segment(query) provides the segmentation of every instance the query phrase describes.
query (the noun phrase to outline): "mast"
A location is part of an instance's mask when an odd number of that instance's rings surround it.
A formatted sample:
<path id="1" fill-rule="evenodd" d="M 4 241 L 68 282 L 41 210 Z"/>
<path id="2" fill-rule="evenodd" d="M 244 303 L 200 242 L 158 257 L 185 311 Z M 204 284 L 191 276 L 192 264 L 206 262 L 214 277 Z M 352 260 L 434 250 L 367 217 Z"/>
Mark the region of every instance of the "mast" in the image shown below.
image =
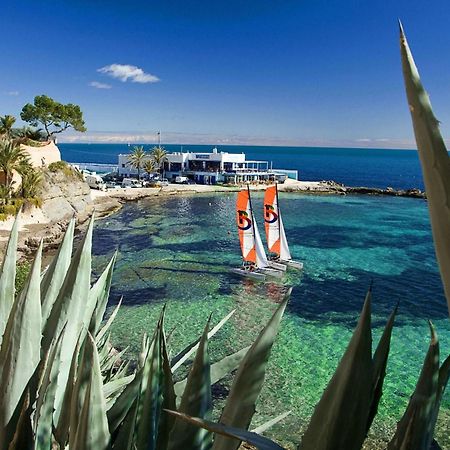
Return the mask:
<path id="1" fill-rule="evenodd" d="M 277 208 L 278 216 L 278 234 L 280 241 L 280 254 L 281 252 L 281 216 L 279 200 L 277 184 L 277 181 L 275 181 L 276 195 Z"/>
<path id="2" fill-rule="evenodd" d="M 247 189 L 248 193 L 249 203 L 251 215 L 252 224 L 253 242 L 253 243 L 256 248 L 256 238 L 254 222 L 255 220 L 254 216 L 253 211 L 250 193 L 249 184 L 247 184 Z"/>

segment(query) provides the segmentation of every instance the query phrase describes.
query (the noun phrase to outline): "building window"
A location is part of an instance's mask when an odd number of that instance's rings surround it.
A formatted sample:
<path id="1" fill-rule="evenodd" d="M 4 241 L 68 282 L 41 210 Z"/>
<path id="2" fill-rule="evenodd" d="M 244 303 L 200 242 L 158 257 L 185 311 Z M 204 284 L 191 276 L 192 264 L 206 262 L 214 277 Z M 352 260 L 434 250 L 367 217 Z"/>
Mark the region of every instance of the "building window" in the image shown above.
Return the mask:
<path id="1" fill-rule="evenodd" d="M 125 168 L 125 164 L 122 164 L 122 168 Z"/>

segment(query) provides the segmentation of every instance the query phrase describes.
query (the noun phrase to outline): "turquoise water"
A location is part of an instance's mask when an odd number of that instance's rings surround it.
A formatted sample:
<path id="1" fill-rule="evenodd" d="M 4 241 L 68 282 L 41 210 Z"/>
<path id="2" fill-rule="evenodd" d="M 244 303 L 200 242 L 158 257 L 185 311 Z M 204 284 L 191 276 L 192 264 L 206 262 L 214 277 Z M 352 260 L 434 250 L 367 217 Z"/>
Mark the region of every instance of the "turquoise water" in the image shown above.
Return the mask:
<path id="1" fill-rule="evenodd" d="M 354 327 L 368 287 L 373 279 L 373 323 L 375 344 L 389 314 L 398 301 L 400 307 L 393 338 L 384 394 L 378 417 L 372 429 L 368 447 L 379 448 L 375 442 L 390 436 L 405 407 L 416 382 L 429 340 L 427 319 L 431 319 L 438 330 L 443 355 L 450 353 L 450 325 L 432 244 L 426 202 L 417 199 L 361 196 L 304 196 L 292 193 L 280 194 L 284 221 L 292 254 L 306 265 L 303 272 L 292 270 L 279 282 L 257 283 L 231 275 L 229 269 L 240 264 L 239 247 L 234 222 L 235 193 L 226 194 L 155 198 L 127 204 L 117 214 L 97 222 L 94 235 L 95 268 L 99 272 L 116 247 L 120 250 L 111 295 L 111 306 L 123 295 L 124 303 L 113 328 L 113 340 L 119 347 L 130 346 L 130 353 L 137 354 L 143 332 L 151 333 L 163 302 L 168 304 L 167 330 L 173 329 L 172 346 L 176 351 L 199 335 L 210 312 L 215 322 L 236 307 L 237 313 L 212 343 L 212 357 L 216 359 L 249 344 L 256 336 L 290 285 L 294 288 L 277 342 L 274 348 L 264 389 L 253 424 L 288 410 L 293 412 L 284 423 L 270 432 L 287 446 L 299 441 L 303 428 L 345 349 Z M 227 388 L 226 382 L 216 389 L 218 407 Z M 441 419 L 438 434 L 441 438 L 448 434 L 448 427 Z M 256 212 L 262 207 L 262 195 L 255 195 L 253 201 Z M 446 394 L 443 411 L 449 416 L 450 396 Z"/>

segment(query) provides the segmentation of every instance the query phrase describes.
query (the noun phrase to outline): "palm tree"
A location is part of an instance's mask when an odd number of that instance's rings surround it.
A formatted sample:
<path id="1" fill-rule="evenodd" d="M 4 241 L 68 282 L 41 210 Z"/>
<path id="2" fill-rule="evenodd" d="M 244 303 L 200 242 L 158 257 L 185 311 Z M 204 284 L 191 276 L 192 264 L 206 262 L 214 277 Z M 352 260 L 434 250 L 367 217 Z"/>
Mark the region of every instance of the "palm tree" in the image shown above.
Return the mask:
<path id="1" fill-rule="evenodd" d="M 6 136 L 9 140 L 12 136 L 12 129 L 14 124 L 16 120 L 14 116 L 8 115 L 4 115 L 6 116 L 0 117 L 0 134 Z"/>
<path id="2" fill-rule="evenodd" d="M 152 148 L 152 152 L 151 152 L 153 160 L 154 160 L 157 167 L 158 172 L 160 172 L 163 167 L 164 162 L 167 160 L 167 153 L 164 147 L 158 146 L 156 146 Z M 164 170 L 163 173 L 164 175 Z"/>
<path id="3" fill-rule="evenodd" d="M 23 169 L 26 164 L 30 164 L 28 160 L 29 157 L 27 153 L 21 148 L 19 144 L 13 141 L 4 140 L 0 142 L 0 171 L 4 173 L 5 179 L 5 184 L 7 188 L 11 188 L 12 185 L 13 171 Z"/>
<path id="4" fill-rule="evenodd" d="M 27 199 L 36 197 L 38 194 L 39 188 L 42 181 L 42 172 L 35 170 L 30 164 L 27 169 L 26 168 L 24 172 L 20 173 L 22 177 L 22 181 L 20 187 L 21 197 Z"/>
<path id="5" fill-rule="evenodd" d="M 140 180 L 140 171 L 143 166 L 144 162 L 144 161 L 147 157 L 147 155 L 143 147 L 144 146 L 134 146 L 133 150 L 130 155 L 128 159 L 128 163 L 127 164 L 136 169 L 137 169 L 138 175 L 138 180 Z"/>
<path id="6" fill-rule="evenodd" d="M 150 175 L 154 173 L 155 172 L 157 167 L 155 162 L 153 158 L 149 158 L 151 159 L 147 159 L 144 163 L 143 168 L 146 173 Z"/>

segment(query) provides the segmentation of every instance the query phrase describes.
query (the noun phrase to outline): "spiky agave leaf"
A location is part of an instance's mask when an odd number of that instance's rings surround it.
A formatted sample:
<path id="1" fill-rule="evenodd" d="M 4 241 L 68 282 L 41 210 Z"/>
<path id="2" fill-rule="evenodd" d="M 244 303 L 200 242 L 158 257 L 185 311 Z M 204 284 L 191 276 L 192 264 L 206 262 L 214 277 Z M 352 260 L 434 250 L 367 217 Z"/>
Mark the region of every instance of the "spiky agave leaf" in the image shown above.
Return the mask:
<path id="1" fill-rule="evenodd" d="M 235 370 L 236 370 L 250 348 L 250 345 L 232 354 L 225 357 L 219 361 L 211 365 L 210 374 L 211 372 L 211 385 L 213 385 Z M 181 381 L 176 383 L 175 384 L 175 394 L 180 398 L 185 388 L 187 381 L 187 377 Z"/>
<path id="2" fill-rule="evenodd" d="M 76 347 L 73 353 L 68 377 L 64 392 L 61 410 L 58 420 L 55 424 L 54 432 L 55 438 L 61 449 L 65 448 L 68 441 L 70 422 L 71 408 L 72 398 L 75 386 L 75 382 L 78 366 L 78 361 L 80 345 L 80 340 L 78 340 Z"/>
<path id="3" fill-rule="evenodd" d="M 59 367 L 62 337 L 64 332 L 64 327 L 57 339 L 53 342 L 45 362 L 38 393 L 36 401 L 36 406 L 34 416 L 34 429 L 35 437 L 34 450 L 47 450 L 51 448 L 52 443 L 53 408 L 56 391 L 56 384 Z"/>
<path id="4" fill-rule="evenodd" d="M 41 325 L 40 278 L 42 247 L 41 242 L 26 283 L 22 291 L 16 298 L 13 304 L 3 337 L 0 353 L 0 445 L 5 445 L 5 440 L 2 435 L 16 408 L 24 392 L 40 361 Z"/>
<path id="5" fill-rule="evenodd" d="M 229 427 L 238 428 L 247 430 L 254 414 L 256 401 L 259 395 L 264 381 L 266 368 L 270 353 L 278 331 L 280 323 L 290 295 L 291 288 L 277 309 L 268 323 L 248 351 L 240 364 L 237 372 L 234 378 L 231 389 L 220 419 L 220 423 Z M 236 450 L 241 442 L 222 435 L 217 435 L 214 441 L 213 450 Z"/>
<path id="6" fill-rule="evenodd" d="M 388 320 L 375 352 L 373 360 L 373 386 L 372 399 L 366 430 L 368 432 L 377 413 L 379 404 L 382 394 L 382 389 L 384 381 L 390 349 L 391 336 L 398 307 L 398 304 L 391 314 Z"/>
<path id="7" fill-rule="evenodd" d="M 96 298 L 95 303 L 96 306 L 91 318 L 89 317 L 91 323 L 89 327 L 91 333 L 94 337 L 98 332 L 105 313 L 110 291 L 114 266 L 117 256 L 117 251 L 116 251 L 103 272 L 90 291 L 89 295 Z"/>
<path id="8" fill-rule="evenodd" d="M 86 343 L 88 350 L 86 354 L 91 365 L 91 370 L 89 379 L 85 393 L 83 406 L 81 411 L 75 436 L 74 443 L 70 448 L 81 450 L 105 450 L 109 448 L 110 438 L 106 414 L 106 404 L 102 388 L 102 379 L 95 342 L 91 335 L 88 332 Z"/>
<path id="9" fill-rule="evenodd" d="M 335 372 L 315 409 L 307 429 L 302 439 L 300 449 L 305 450 L 360 450 L 366 435 L 366 429 L 372 397 L 372 386 L 373 366 L 371 350 L 372 341 L 371 332 L 371 293 L 369 289 L 359 321 L 348 346 Z"/>
<path id="10" fill-rule="evenodd" d="M 285 450 L 281 446 L 267 438 L 264 437 L 256 433 L 241 429 L 224 425 L 220 423 L 215 423 L 174 411 L 167 411 L 169 414 L 174 415 L 177 419 L 185 421 L 190 424 L 203 428 L 213 433 L 216 433 L 216 438 L 217 440 L 217 435 L 226 437 L 228 441 L 238 441 L 236 442 L 244 441 L 260 450 Z"/>
<path id="11" fill-rule="evenodd" d="M 443 379 L 439 380 L 440 371 L 439 364 L 439 344 L 438 337 L 433 326 L 430 321 L 431 340 L 428 351 L 414 392 L 410 399 L 408 406 L 402 418 L 398 423 L 396 433 L 388 445 L 387 450 L 404 450 L 408 449 L 421 450 L 428 450 L 433 440 L 434 430 L 441 397 L 447 380 Z M 445 381 L 444 386 L 441 386 L 440 382 Z"/>
<path id="12" fill-rule="evenodd" d="M 125 388 L 109 408 L 107 412 L 109 427 L 111 434 L 115 433 L 119 428 L 136 402 L 139 395 L 142 373 L 142 369 L 140 369 L 135 375 L 133 379 Z"/>
<path id="13" fill-rule="evenodd" d="M 43 332 L 43 350 L 47 351 L 54 336 L 58 334 L 67 321 L 67 326 L 63 337 L 58 385 L 55 400 L 55 422 L 57 422 L 61 411 L 61 406 L 68 378 L 73 353 L 80 335 L 84 327 L 86 302 L 89 298 L 91 269 L 91 254 L 94 217 L 90 222 L 82 243 L 73 257 L 64 281 L 57 298 L 54 303 Z"/>
<path id="14" fill-rule="evenodd" d="M 200 339 L 198 339 L 190 344 L 173 358 L 171 362 L 172 372 L 174 372 L 194 353 L 197 349 L 199 345 Z M 208 335 L 208 339 L 211 339 L 228 321 L 232 317 L 236 310 L 233 310 L 228 314 L 216 325 L 210 330 Z"/>
<path id="15" fill-rule="evenodd" d="M 121 306 L 122 302 L 122 297 L 119 301 L 119 302 L 111 314 L 104 326 L 98 331 L 96 336 L 95 337 L 97 342 L 101 342 L 104 337 L 115 319 L 118 312 Z"/>
<path id="16" fill-rule="evenodd" d="M 208 339 L 209 319 L 199 344 L 195 359 L 191 368 L 181 400 L 179 411 L 190 416 L 199 417 L 203 419 L 210 419 L 212 408 L 211 387 L 210 366 L 208 350 Z M 195 427 L 183 420 L 176 419 L 170 437 L 168 450 L 177 450 L 182 448 L 188 450 L 206 450 L 211 448 L 212 444 L 212 434 L 200 428 Z"/>
<path id="17" fill-rule="evenodd" d="M 56 299 L 59 293 L 70 265 L 71 257 L 73 246 L 73 240 L 75 224 L 75 219 L 72 219 L 69 223 L 62 241 L 56 254 L 45 273 L 41 282 L 42 323 L 43 328 L 44 327 Z"/>
<path id="18" fill-rule="evenodd" d="M 450 161 L 445 144 L 439 129 L 439 123 L 434 115 L 429 98 L 421 82 L 419 74 L 400 23 L 400 44 L 403 72 L 408 102 L 413 124 L 415 136 L 420 158 L 425 188 L 427 195 L 434 245 L 450 314 L 450 182 Z"/>
<path id="19" fill-rule="evenodd" d="M 283 420 L 289 415 L 291 414 L 291 411 L 288 411 L 284 413 L 279 415 L 274 418 L 267 421 L 255 428 L 251 430 L 251 432 L 259 434 L 263 433 L 278 423 Z"/>
<path id="20" fill-rule="evenodd" d="M 134 373 L 133 375 L 125 376 L 109 381 L 103 385 L 103 391 L 107 404 L 107 411 L 115 400 L 125 388 L 134 378 Z"/>
<path id="21" fill-rule="evenodd" d="M 163 309 L 149 349 L 149 353 L 144 363 L 140 389 L 140 394 L 138 398 L 138 408 L 136 420 L 135 445 L 137 450 L 142 450 L 146 449 L 155 450 L 157 441 L 159 422 L 163 399 L 163 392 L 164 374 L 162 368 L 162 330 L 164 313 Z"/>
<path id="22" fill-rule="evenodd" d="M 14 300 L 15 292 L 15 283 L 18 235 L 19 215 L 17 213 L 9 238 L 5 255 L 2 264 L 0 279 L 0 343 L 1 343 L 6 326 Z"/>

